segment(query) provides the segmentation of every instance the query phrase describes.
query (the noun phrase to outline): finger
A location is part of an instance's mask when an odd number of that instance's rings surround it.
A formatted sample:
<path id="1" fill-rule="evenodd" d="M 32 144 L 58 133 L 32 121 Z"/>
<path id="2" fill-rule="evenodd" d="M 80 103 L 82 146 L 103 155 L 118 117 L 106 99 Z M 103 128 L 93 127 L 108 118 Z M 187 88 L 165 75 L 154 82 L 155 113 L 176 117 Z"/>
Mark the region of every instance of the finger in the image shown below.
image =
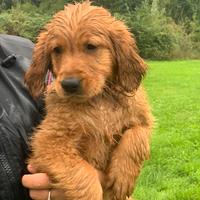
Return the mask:
<path id="1" fill-rule="evenodd" d="M 46 189 L 50 188 L 50 181 L 48 176 L 46 175 L 48 174 L 42 173 L 38 173 L 34 174 L 28 174 L 23 176 L 22 179 L 22 184 L 26 187 L 30 189 Z"/>
<path id="2" fill-rule="evenodd" d="M 29 194 L 31 198 L 31 199 L 36 200 L 47 200 L 48 198 L 48 196 L 49 190 L 29 190 Z"/>
<path id="3" fill-rule="evenodd" d="M 29 164 L 27 167 L 28 171 L 33 174 L 38 172 L 36 170 L 32 165 Z"/>
<path id="4" fill-rule="evenodd" d="M 61 190 L 54 189 L 56 190 L 31 190 L 30 189 L 29 194 L 31 198 L 31 199 L 36 200 L 47 200 L 48 198 L 49 191 L 52 193 L 50 195 L 52 200 L 54 199 L 59 200 L 63 200 L 65 198 L 64 194 L 65 193 Z"/>

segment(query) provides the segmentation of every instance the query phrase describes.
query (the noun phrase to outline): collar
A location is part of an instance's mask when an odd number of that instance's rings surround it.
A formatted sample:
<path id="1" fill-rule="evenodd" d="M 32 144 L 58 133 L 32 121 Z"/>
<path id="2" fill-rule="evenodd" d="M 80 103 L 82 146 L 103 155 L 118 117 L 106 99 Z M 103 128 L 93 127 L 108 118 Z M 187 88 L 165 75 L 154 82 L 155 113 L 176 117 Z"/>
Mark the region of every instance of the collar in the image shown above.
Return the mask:
<path id="1" fill-rule="evenodd" d="M 54 78 L 52 72 L 49 70 L 48 70 L 46 75 L 45 82 L 47 86 L 51 84 L 53 82 Z"/>

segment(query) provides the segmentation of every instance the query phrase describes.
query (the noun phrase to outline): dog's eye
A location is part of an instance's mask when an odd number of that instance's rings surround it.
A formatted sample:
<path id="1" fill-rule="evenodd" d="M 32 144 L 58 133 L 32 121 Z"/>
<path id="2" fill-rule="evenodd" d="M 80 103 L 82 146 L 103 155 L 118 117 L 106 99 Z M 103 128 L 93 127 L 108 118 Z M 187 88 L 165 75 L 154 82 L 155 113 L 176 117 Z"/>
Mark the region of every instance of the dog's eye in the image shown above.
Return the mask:
<path id="1" fill-rule="evenodd" d="M 86 49 L 90 51 L 92 50 L 96 50 L 97 48 L 98 47 L 92 44 L 88 43 L 87 45 L 86 43 Z"/>
<path id="2" fill-rule="evenodd" d="M 53 50 L 54 53 L 59 54 L 62 52 L 62 48 L 60 47 L 55 47 Z"/>

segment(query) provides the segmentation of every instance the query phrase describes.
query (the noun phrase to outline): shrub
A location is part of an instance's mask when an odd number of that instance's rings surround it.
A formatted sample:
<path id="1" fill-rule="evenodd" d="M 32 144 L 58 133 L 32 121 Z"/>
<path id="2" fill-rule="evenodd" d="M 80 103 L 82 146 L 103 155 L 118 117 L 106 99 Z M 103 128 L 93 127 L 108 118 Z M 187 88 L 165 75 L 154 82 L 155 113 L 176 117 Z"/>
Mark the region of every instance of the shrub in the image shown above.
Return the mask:
<path id="1" fill-rule="evenodd" d="M 142 56 L 145 58 L 158 59 L 164 59 L 168 58 L 171 51 L 173 47 L 173 39 L 174 39 L 168 30 L 167 21 L 166 17 L 163 16 L 162 13 L 156 12 L 152 13 L 150 5 L 149 5 L 145 3 L 142 7 L 138 9 L 133 13 L 131 13 L 125 16 L 125 19 L 133 34 L 135 35 L 138 47 Z"/>
<path id="2" fill-rule="evenodd" d="M 125 15 L 116 14 L 116 16 L 121 18 L 125 20 L 131 31 L 135 36 L 140 53 L 144 58 L 151 59 L 163 59 L 184 58 L 188 58 L 193 57 L 193 44 L 190 36 L 187 34 L 182 26 L 178 25 L 169 17 L 165 15 L 164 11 L 157 9 L 150 4 L 145 2 L 140 8 L 136 9 L 136 11 Z M 197 37 L 194 34 L 193 37 Z"/>
<path id="3" fill-rule="evenodd" d="M 164 10 L 160 9 L 156 1 L 142 1 L 139 5 L 141 6 L 136 6 L 136 2 L 128 3 L 121 5 L 119 9 L 112 8 L 113 11 L 118 11 L 121 13 L 115 13 L 116 17 L 125 20 L 131 31 L 135 36 L 140 53 L 144 58 L 151 59 L 159 59 L 200 58 L 200 28 L 199 21 L 197 16 L 192 20 L 185 21 L 185 23 L 181 25 L 177 25 L 172 19 L 165 14 Z M 22 4 L 16 3 L 14 7 L 5 11 L 0 11 L 0 33 L 5 33 L 25 37 L 30 39 L 34 42 L 41 28 L 51 17 L 57 10 L 63 9 L 64 4 L 71 2 L 71 0 L 52 0 L 51 2 L 48 0 L 33 0 L 36 2 L 40 2 L 36 6 L 31 4 L 34 1 L 27 0 L 30 3 L 24 3 Z M 113 1 L 106 1 L 102 0 L 101 3 L 105 2 L 105 5 L 112 5 Z M 126 4 L 126 9 L 124 7 Z"/>
<path id="4" fill-rule="evenodd" d="M 38 12 L 36 7 L 28 3 L 22 5 L 18 5 L 5 12 L 0 13 L 0 31 L 1 33 L 5 33 L 13 35 L 16 35 L 28 38 L 34 41 L 40 30 L 43 25 L 49 20 L 50 16 Z"/>
<path id="5" fill-rule="evenodd" d="M 196 19 L 192 20 L 194 21 L 190 21 L 190 30 L 189 37 L 192 42 L 193 49 L 192 50 L 194 59 L 195 58 L 200 58 L 200 22 Z"/>

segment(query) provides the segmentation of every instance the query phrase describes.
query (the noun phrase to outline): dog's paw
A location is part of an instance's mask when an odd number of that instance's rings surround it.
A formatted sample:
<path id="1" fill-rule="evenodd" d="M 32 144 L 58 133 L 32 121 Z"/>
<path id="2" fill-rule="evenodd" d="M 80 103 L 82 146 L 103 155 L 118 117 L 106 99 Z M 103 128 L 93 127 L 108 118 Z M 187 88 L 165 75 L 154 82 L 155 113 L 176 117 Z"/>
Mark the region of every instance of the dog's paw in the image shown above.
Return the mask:
<path id="1" fill-rule="evenodd" d="M 109 197 L 109 199 L 114 200 L 125 200 L 132 194 L 135 183 L 135 179 L 136 180 L 139 168 L 136 166 L 133 165 L 135 164 L 131 161 L 133 160 L 127 160 L 127 159 L 121 162 L 117 162 L 112 163 L 109 169 L 108 177 L 107 186 Z"/>
<path id="2" fill-rule="evenodd" d="M 126 200 L 127 196 L 130 196 L 132 192 L 132 183 L 124 180 L 123 177 L 119 177 L 121 178 L 110 178 L 110 179 L 108 183 L 108 189 L 109 199 L 112 200 Z"/>

